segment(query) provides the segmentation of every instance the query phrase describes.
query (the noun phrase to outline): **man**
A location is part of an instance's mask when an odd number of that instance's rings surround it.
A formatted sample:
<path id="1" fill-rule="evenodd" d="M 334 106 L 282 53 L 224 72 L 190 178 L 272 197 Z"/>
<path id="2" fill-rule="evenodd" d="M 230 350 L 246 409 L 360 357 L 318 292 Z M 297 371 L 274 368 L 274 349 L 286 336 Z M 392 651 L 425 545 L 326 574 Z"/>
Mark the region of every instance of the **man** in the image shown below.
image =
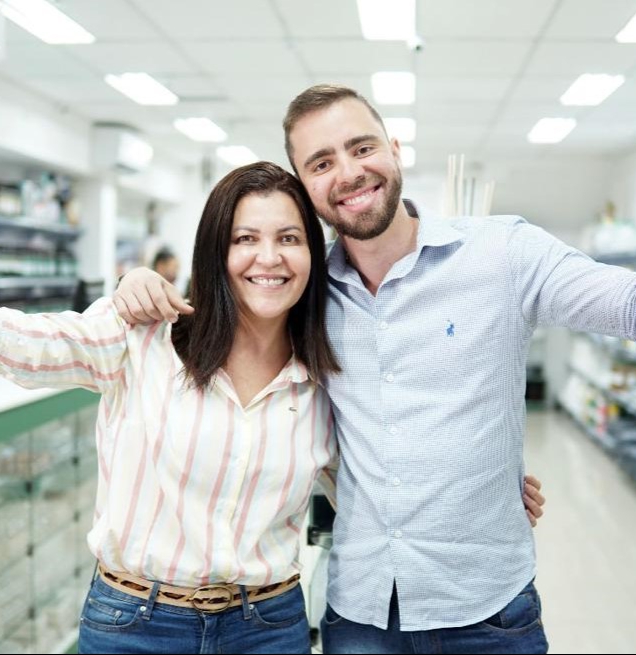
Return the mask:
<path id="1" fill-rule="evenodd" d="M 601 265 L 516 217 L 461 218 L 451 222 L 410 218 L 402 202 L 399 143 L 388 139 L 377 112 L 352 89 L 322 85 L 307 90 L 291 103 L 284 123 L 288 156 L 320 215 L 340 233 L 329 255 L 330 295 L 327 325 L 344 372 L 327 380 L 336 418 L 342 460 L 338 476 L 338 506 L 329 574 L 328 606 L 323 623 L 324 652 L 546 653 L 548 649 L 540 618 L 540 603 L 533 585 L 535 558 L 532 534 L 519 499 L 523 470 L 525 358 L 533 328 L 542 323 L 635 338 L 636 275 L 624 269 Z M 176 311 L 191 312 L 171 290 L 144 274 L 132 273 L 117 301 L 125 317 L 176 319 Z"/>
<path id="2" fill-rule="evenodd" d="M 153 259 L 152 268 L 155 271 L 171 284 L 173 284 L 177 279 L 179 271 L 179 261 L 177 257 L 172 251 L 167 248 L 161 248 L 155 255 Z"/>

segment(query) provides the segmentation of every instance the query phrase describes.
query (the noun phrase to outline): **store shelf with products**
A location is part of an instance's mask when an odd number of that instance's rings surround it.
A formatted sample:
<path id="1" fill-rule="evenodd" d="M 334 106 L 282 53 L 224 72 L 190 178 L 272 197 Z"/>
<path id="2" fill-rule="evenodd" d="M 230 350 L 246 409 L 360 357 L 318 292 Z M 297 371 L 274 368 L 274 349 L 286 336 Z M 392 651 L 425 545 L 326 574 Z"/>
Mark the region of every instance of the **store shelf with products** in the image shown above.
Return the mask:
<path id="1" fill-rule="evenodd" d="M 0 583 L 5 593 L 0 601 L 0 652 L 24 653 L 62 651 L 75 640 L 80 610 L 94 564 L 85 537 L 92 521 L 97 474 L 94 432 L 98 395 L 82 390 L 62 392 L 0 411 Z"/>
<path id="2" fill-rule="evenodd" d="M 636 354 L 634 350 L 634 343 L 598 335 L 573 334 L 568 380 L 559 397 L 560 403 L 577 424 L 636 480 Z"/>
<path id="3" fill-rule="evenodd" d="M 72 308 L 77 284 L 77 268 L 76 243 L 81 234 L 76 207 L 73 200 L 71 181 L 64 176 L 48 172 L 37 174 L 24 170 L 22 180 L 0 181 L 0 304 L 28 311 L 59 311 Z"/>

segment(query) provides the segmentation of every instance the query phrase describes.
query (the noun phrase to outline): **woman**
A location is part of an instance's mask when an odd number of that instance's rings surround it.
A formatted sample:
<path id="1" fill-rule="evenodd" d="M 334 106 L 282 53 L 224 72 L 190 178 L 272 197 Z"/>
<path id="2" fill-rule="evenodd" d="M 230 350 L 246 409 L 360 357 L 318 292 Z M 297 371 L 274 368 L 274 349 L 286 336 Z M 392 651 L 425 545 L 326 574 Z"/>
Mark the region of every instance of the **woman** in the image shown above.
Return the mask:
<path id="1" fill-rule="evenodd" d="M 198 228 L 193 259 L 191 299 L 198 311 L 175 324 L 161 323 L 131 328 L 118 317 L 111 299 L 100 299 L 83 313 L 28 315 L 9 309 L 0 310 L 0 372 L 25 387 L 82 387 L 102 393 L 96 432 L 99 474 L 94 523 L 87 542 L 100 564 L 80 619 L 80 653 L 268 652 L 310 653 L 309 633 L 298 576 L 299 533 L 315 478 L 336 456 L 327 396 L 315 382 L 322 374 L 339 371 L 324 329 L 326 274 L 322 231 L 306 192 L 295 178 L 274 164 L 261 162 L 232 171 L 211 192 Z"/>

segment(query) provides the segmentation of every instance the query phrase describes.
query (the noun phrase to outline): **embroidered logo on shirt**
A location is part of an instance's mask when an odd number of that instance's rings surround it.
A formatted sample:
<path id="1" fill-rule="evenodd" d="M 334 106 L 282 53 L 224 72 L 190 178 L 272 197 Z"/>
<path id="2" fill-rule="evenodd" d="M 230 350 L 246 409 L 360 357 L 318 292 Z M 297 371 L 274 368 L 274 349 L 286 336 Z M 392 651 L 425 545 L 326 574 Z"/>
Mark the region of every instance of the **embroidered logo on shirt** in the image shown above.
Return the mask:
<path id="1" fill-rule="evenodd" d="M 455 335 L 455 331 L 454 324 L 449 320 L 447 323 L 446 332 L 447 336 L 452 337 Z"/>

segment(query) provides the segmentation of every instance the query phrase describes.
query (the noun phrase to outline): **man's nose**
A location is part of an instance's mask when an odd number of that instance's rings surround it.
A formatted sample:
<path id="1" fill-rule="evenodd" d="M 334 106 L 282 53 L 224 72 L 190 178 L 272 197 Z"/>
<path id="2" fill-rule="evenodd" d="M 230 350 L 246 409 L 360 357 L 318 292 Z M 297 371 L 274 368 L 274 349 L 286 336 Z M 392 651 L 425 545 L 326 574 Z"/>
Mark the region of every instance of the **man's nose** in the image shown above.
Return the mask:
<path id="1" fill-rule="evenodd" d="M 339 162 L 338 169 L 338 183 L 343 186 L 350 186 L 352 191 L 354 190 L 360 185 L 364 184 L 365 174 L 365 170 L 361 163 L 356 158 L 344 158 Z"/>

